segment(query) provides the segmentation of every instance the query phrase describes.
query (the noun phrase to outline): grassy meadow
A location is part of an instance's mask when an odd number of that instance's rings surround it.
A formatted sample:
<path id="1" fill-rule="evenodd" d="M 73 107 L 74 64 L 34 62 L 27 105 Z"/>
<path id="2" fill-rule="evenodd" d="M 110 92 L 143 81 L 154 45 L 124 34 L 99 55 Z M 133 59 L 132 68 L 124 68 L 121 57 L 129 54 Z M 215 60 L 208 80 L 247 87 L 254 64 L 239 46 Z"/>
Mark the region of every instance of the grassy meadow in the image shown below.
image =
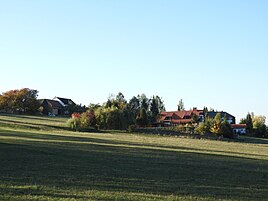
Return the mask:
<path id="1" fill-rule="evenodd" d="M 69 131 L 65 126 L 66 118 L 30 116 L 0 115 L 0 200 L 45 200 L 49 201 L 60 200 L 68 201 L 81 200 L 102 200 L 106 201 L 115 200 L 184 200 L 268 200 L 268 140 L 263 139 L 245 138 L 239 142 L 203 140 L 154 135 L 132 134 L 121 132 L 83 133 Z"/>

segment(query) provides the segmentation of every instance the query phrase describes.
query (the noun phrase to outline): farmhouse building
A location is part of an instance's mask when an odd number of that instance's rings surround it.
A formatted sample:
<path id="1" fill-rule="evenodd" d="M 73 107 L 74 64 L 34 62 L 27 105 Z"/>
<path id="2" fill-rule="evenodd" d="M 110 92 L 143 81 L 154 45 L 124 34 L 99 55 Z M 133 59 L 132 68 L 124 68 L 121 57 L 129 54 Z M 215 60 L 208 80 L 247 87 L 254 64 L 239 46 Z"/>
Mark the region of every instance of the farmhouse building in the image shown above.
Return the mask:
<path id="1" fill-rule="evenodd" d="M 160 113 L 160 117 L 159 122 L 164 126 L 171 126 L 185 124 L 191 123 L 195 123 L 202 122 L 204 119 L 204 115 L 203 110 L 197 110 L 197 108 L 195 108 L 192 110 L 184 111 L 186 110 L 180 111 L 162 112 Z M 196 120 L 197 120 L 197 122 L 193 122 Z"/>
<path id="2" fill-rule="evenodd" d="M 64 109 L 62 105 L 57 101 L 48 99 L 41 99 L 39 100 L 40 106 L 40 111 L 42 114 L 51 115 L 60 115 L 64 114 Z"/>
<path id="3" fill-rule="evenodd" d="M 220 113 L 222 119 L 223 121 L 226 117 L 227 119 L 227 121 L 231 124 L 235 124 L 235 117 L 232 115 L 226 112 L 216 112 L 213 111 L 207 112 L 205 115 L 203 110 L 199 110 L 196 108 L 192 109 L 194 110 L 173 111 L 169 112 L 161 112 L 160 115 L 159 122 L 163 124 L 165 126 L 170 126 L 186 124 L 193 123 L 199 123 L 204 121 L 205 116 L 213 119 L 218 113 Z"/>
<path id="4" fill-rule="evenodd" d="M 225 120 L 223 119 L 227 118 L 227 121 L 231 124 L 235 124 L 236 122 L 236 120 L 234 116 L 226 112 L 220 111 L 222 112 L 209 111 L 211 112 L 207 112 L 207 115 L 208 117 L 213 119 L 219 112 L 221 115 L 222 120 Z"/>
<path id="5" fill-rule="evenodd" d="M 41 99 L 39 100 L 40 106 L 40 111 L 42 114 L 51 115 L 65 115 L 69 114 L 68 107 L 71 107 L 76 105 L 71 99 L 56 97 L 51 100 L 52 99 Z"/>
<path id="6" fill-rule="evenodd" d="M 64 107 L 77 105 L 70 99 L 57 97 L 54 97 L 53 100 L 57 101 Z"/>
<path id="7" fill-rule="evenodd" d="M 234 133 L 241 134 L 245 134 L 246 132 L 246 124 L 236 124 L 236 120 L 234 116 L 226 112 L 221 111 L 221 112 L 210 111 L 205 114 L 203 110 L 199 110 L 196 108 L 192 109 L 194 110 L 172 111 L 166 112 L 162 112 L 160 113 L 160 117 L 157 125 L 166 127 L 169 126 L 183 125 L 190 124 L 197 124 L 201 122 L 204 122 L 205 118 L 209 118 L 213 119 L 219 113 L 220 113 L 222 120 L 222 121 L 226 119 L 230 124 L 232 128 Z"/>
<path id="8" fill-rule="evenodd" d="M 239 134 L 246 134 L 246 130 L 247 126 L 246 124 L 231 124 L 232 130 L 233 128 L 234 133 Z"/>

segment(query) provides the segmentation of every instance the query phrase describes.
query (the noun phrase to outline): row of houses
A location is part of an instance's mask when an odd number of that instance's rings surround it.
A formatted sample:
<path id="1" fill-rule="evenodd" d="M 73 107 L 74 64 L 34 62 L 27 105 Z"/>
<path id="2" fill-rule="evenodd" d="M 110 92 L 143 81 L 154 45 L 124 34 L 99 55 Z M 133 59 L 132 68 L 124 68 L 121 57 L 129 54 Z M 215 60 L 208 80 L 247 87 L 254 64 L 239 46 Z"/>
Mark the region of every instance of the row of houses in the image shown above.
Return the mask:
<path id="1" fill-rule="evenodd" d="M 162 112 L 160 113 L 160 117 L 158 122 L 158 126 L 170 126 L 183 125 L 193 123 L 197 123 L 204 122 L 205 118 L 205 115 L 203 110 L 199 110 L 196 108 L 191 109 L 193 110 L 174 111 Z M 236 124 L 236 120 L 234 116 L 226 112 L 222 111 L 221 112 L 209 111 L 210 112 L 206 112 L 207 117 L 212 118 L 213 118 L 219 113 L 220 113 L 222 120 L 227 119 L 227 120 L 230 124 L 234 132 L 234 133 L 245 134 L 246 132 L 246 124 Z M 196 122 L 193 122 L 194 116 L 196 120 Z"/>
<path id="2" fill-rule="evenodd" d="M 40 112 L 43 114 L 52 116 L 63 115 L 67 115 L 69 114 L 68 107 L 75 106 L 76 104 L 75 102 L 70 99 L 58 97 L 54 97 L 53 99 L 40 99 L 38 100 L 40 104 Z"/>

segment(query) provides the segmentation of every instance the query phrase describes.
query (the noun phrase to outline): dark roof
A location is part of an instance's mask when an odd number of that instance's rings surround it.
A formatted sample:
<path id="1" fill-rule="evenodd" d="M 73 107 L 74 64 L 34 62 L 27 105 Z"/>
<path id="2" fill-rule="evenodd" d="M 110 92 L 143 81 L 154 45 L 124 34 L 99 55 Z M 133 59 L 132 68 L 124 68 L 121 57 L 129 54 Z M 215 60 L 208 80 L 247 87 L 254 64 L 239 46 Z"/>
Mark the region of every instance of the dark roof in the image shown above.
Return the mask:
<path id="1" fill-rule="evenodd" d="M 57 109 L 61 109 L 62 107 L 62 106 L 59 102 L 55 100 L 45 99 L 39 99 L 39 101 L 41 105 L 46 104 L 50 105 L 51 107 Z"/>
<path id="2" fill-rule="evenodd" d="M 64 105 L 68 105 L 72 104 L 75 105 L 75 104 L 72 100 L 72 99 L 65 98 L 55 97 L 58 99 L 62 102 L 63 102 Z"/>
<path id="3" fill-rule="evenodd" d="M 207 112 L 207 113 L 210 118 L 214 118 L 218 113 L 220 113 L 222 118 L 226 116 L 226 117 L 230 117 L 235 118 L 234 116 L 226 112 L 220 111 L 222 112 L 209 111 L 211 112 Z"/>
<path id="4" fill-rule="evenodd" d="M 64 105 L 68 105 L 70 104 L 77 105 L 70 99 L 58 97 L 54 97 L 60 100 Z"/>

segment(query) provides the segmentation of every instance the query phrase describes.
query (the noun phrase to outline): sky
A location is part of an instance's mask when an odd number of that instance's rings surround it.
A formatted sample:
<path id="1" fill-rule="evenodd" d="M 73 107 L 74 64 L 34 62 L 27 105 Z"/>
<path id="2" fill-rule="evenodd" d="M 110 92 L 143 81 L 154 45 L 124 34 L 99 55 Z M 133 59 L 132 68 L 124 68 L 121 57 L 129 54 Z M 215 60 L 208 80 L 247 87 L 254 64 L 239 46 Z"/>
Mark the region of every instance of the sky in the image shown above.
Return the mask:
<path id="1" fill-rule="evenodd" d="M 39 98 L 52 98 L 56 96 L 70 98 L 77 103 L 88 105 L 92 103 L 102 103 L 107 100 L 109 95 L 122 92 L 128 100 L 134 96 L 144 93 L 149 97 L 157 95 L 163 98 L 167 110 L 176 110 L 178 102 L 182 99 L 187 110 L 194 107 L 201 109 L 205 106 L 220 111 L 226 111 L 240 119 L 250 112 L 268 117 L 268 96 L 267 92 L 268 58 L 268 1 L 264 0 L 173 0 L 75 0 L 51 0 L 41 1 L 31 0 L 5 1 L 0 0 L 0 93 L 13 89 L 28 88 L 39 90 Z"/>

